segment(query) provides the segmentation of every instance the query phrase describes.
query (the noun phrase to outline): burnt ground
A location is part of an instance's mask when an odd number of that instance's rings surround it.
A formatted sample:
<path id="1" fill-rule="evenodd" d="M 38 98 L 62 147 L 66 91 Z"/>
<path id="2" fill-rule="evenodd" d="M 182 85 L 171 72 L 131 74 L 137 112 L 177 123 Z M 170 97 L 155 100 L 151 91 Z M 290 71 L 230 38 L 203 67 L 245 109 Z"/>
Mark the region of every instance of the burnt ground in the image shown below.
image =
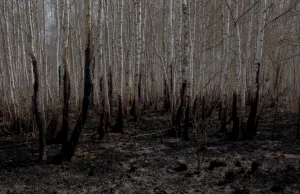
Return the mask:
<path id="1" fill-rule="evenodd" d="M 12 138 L 6 135 L 0 135 L 0 193 L 134 193 L 237 193 L 300 193 L 300 141 L 295 139 L 297 115 L 292 113 L 279 113 L 276 122 L 274 141 L 270 141 L 274 117 L 273 110 L 267 110 L 267 114 L 263 114 L 260 120 L 259 130 L 256 139 L 252 141 L 229 142 L 224 135 L 217 134 L 218 119 L 212 119 L 212 124 L 207 130 L 207 136 L 202 134 L 200 150 L 192 132 L 191 141 L 187 142 L 165 135 L 164 131 L 170 128 L 170 123 L 168 115 L 161 111 L 143 111 L 138 122 L 125 121 L 126 134 L 116 134 L 110 133 L 101 141 L 94 136 L 98 123 L 97 115 L 91 114 L 83 132 L 76 154 L 72 161 L 57 165 L 49 163 L 38 164 L 34 161 L 38 158 L 38 146 L 36 137 L 30 137 L 16 136 Z M 48 146 L 49 160 L 59 152 L 59 145 Z"/>

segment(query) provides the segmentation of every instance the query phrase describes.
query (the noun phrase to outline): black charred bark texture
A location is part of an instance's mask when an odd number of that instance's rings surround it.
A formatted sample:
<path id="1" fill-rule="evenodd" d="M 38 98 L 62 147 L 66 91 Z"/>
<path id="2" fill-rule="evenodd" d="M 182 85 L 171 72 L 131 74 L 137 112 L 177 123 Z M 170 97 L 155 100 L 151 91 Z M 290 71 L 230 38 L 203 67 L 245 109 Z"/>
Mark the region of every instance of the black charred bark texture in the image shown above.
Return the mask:
<path id="1" fill-rule="evenodd" d="M 221 125 L 220 132 L 222 133 L 226 133 L 227 129 L 227 105 L 226 101 L 224 106 L 223 103 L 225 102 L 222 102 L 220 110 L 221 111 L 220 116 L 221 114 Z"/>
<path id="2" fill-rule="evenodd" d="M 82 109 L 78 118 L 75 125 L 73 133 L 69 141 L 68 145 L 68 149 L 66 153 L 64 153 L 64 159 L 69 160 L 71 160 L 74 154 L 79 141 L 80 135 L 81 137 L 82 130 L 87 118 L 90 102 L 92 86 L 91 71 L 91 58 L 92 60 L 91 54 L 91 50 L 90 45 L 89 43 L 85 51 L 85 59 L 84 76 L 85 74 L 84 81 L 84 95 L 82 103 Z"/>
<path id="3" fill-rule="evenodd" d="M 113 108 L 112 110 L 113 106 L 113 87 L 112 80 L 112 76 L 111 67 L 110 70 L 108 74 L 108 91 L 109 101 L 110 109 L 112 112 Z"/>
<path id="4" fill-rule="evenodd" d="M 61 135 L 62 147 L 62 151 L 65 152 L 67 151 L 68 142 L 69 134 L 69 111 L 70 93 L 70 77 L 68 69 L 66 67 L 64 74 L 64 85 L 63 98 L 64 96 L 63 103 L 63 115 L 62 122 Z"/>
<path id="5" fill-rule="evenodd" d="M 239 117 L 237 115 L 237 94 L 235 91 L 233 95 L 232 112 L 232 117 L 233 125 L 231 135 L 231 140 L 236 141 L 238 139 L 239 135 Z"/>
<path id="6" fill-rule="evenodd" d="M 34 92 L 33 97 L 33 113 L 35 117 L 36 122 L 39 133 L 39 160 L 47 160 L 46 141 L 45 135 L 44 133 L 44 129 L 41 116 L 39 110 L 39 76 L 37 66 L 37 61 L 35 55 L 32 53 L 31 55 L 33 71 L 34 79 L 34 83 L 33 88 Z"/>
<path id="7" fill-rule="evenodd" d="M 256 134 L 258 125 L 257 114 L 258 105 L 259 99 L 259 91 L 260 85 L 259 81 L 260 71 L 260 63 L 256 64 L 257 67 L 256 72 L 256 89 L 254 97 L 251 100 L 251 107 L 247 123 L 246 130 L 245 139 L 252 140 L 253 138 Z"/>
<path id="8" fill-rule="evenodd" d="M 131 120 L 136 121 L 137 121 L 137 100 L 134 98 L 136 97 L 134 97 L 131 108 L 130 113 L 132 117 L 133 115 L 133 119 Z"/>
<path id="9" fill-rule="evenodd" d="M 108 128 L 109 124 L 109 120 L 107 112 L 107 108 L 108 108 L 106 103 L 105 102 L 105 98 L 104 84 L 102 76 L 100 79 L 100 91 L 101 95 L 100 106 L 100 120 L 98 128 L 99 139 L 103 139 L 104 138 Z"/>
<path id="10" fill-rule="evenodd" d="M 139 103 L 142 99 L 142 87 L 141 89 L 142 81 L 142 75 L 144 74 L 140 74 L 139 78 L 138 87 L 138 95 Z"/>
<path id="11" fill-rule="evenodd" d="M 103 139 L 104 138 L 106 133 L 107 133 L 108 128 L 110 125 L 109 119 L 110 120 L 108 113 L 107 115 L 107 109 L 106 104 L 104 99 L 102 99 L 101 102 L 100 118 L 100 122 L 98 128 L 99 139 Z"/>
<path id="12" fill-rule="evenodd" d="M 185 141 L 189 141 L 189 130 L 190 114 L 190 99 L 187 99 L 186 101 L 185 114 L 184 125 L 183 138 Z"/>
<path id="13" fill-rule="evenodd" d="M 300 97 L 299 95 L 298 104 L 298 114 L 297 125 L 297 129 L 296 138 L 299 139 L 300 137 Z"/>
<path id="14" fill-rule="evenodd" d="M 125 132 L 123 130 L 123 101 L 121 96 L 119 96 L 119 101 L 118 110 L 115 126 L 113 128 L 113 132 L 117 133 L 121 133 Z"/>
<path id="15" fill-rule="evenodd" d="M 170 110 L 171 106 L 170 98 L 168 89 L 167 84 L 165 79 L 164 82 L 164 103 L 163 105 L 165 110 L 168 111 Z"/>
<path id="16" fill-rule="evenodd" d="M 176 132 L 179 138 L 182 135 L 181 130 L 181 121 L 183 114 L 183 110 L 185 98 L 186 88 L 187 87 L 186 83 L 182 83 L 182 85 L 180 93 L 180 103 L 177 109 L 176 114 Z"/>

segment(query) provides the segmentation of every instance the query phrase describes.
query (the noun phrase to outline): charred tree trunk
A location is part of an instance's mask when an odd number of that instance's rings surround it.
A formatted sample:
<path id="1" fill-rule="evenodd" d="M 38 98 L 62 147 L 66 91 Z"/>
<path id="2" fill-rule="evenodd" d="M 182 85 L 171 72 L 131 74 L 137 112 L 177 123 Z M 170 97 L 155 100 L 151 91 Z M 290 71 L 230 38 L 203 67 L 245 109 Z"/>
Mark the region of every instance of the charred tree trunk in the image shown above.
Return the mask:
<path id="1" fill-rule="evenodd" d="M 190 99 L 188 98 L 186 103 L 185 112 L 185 118 L 184 125 L 183 138 L 185 141 L 189 141 L 189 130 L 190 114 Z"/>
<path id="2" fill-rule="evenodd" d="M 68 143 L 66 151 L 63 154 L 62 159 L 65 160 L 71 160 L 71 159 L 74 154 L 79 141 L 80 135 L 81 137 L 82 130 L 87 118 L 91 97 L 92 85 L 91 65 L 92 59 L 91 43 L 92 23 L 91 15 L 92 15 L 91 11 L 92 7 L 91 0 L 86 0 L 86 44 L 85 55 L 84 76 L 84 94 L 82 102 L 82 108 L 79 116 L 77 120 L 74 128 L 73 133 Z"/>
<path id="3" fill-rule="evenodd" d="M 28 12 L 27 14 L 28 18 L 27 19 L 29 30 L 29 35 L 30 51 L 30 55 L 32 63 L 33 75 L 34 82 L 33 83 L 33 92 L 34 90 L 33 97 L 33 114 L 35 118 L 37 126 L 39 133 L 39 160 L 43 161 L 47 160 L 46 139 L 45 137 L 43 124 L 41 116 L 39 109 L 39 73 L 37 65 L 37 59 L 34 50 L 34 46 L 32 22 L 32 17 L 31 1 L 27 1 L 26 7 Z"/>
<path id="4" fill-rule="evenodd" d="M 119 96 L 118 111 L 117 116 L 116 123 L 113 129 L 113 132 L 119 133 L 123 133 L 124 132 L 123 129 L 123 116 L 124 118 L 123 111 L 123 100 L 121 96 Z"/>
<path id="5" fill-rule="evenodd" d="M 251 99 L 251 107 L 247 123 L 246 130 L 245 138 L 251 140 L 256 134 L 258 125 L 257 116 L 257 111 L 259 99 L 259 89 L 260 85 L 259 81 L 260 67 L 260 63 L 257 63 L 256 66 L 256 88 L 255 95 L 253 99 Z"/>
<path id="6" fill-rule="evenodd" d="M 298 104 L 298 116 L 297 127 L 297 131 L 296 138 L 299 139 L 300 137 L 300 97 L 299 95 Z"/>
<path id="7" fill-rule="evenodd" d="M 178 137 L 182 136 L 181 127 L 181 121 L 183 114 L 183 109 L 185 96 L 186 90 L 186 83 L 182 83 L 181 91 L 180 96 L 180 103 L 178 109 L 177 107 L 176 120 L 176 132 L 178 136 Z"/>
<path id="8" fill-rule="evenodd" d="M 63 152 L 67 151 L 69 128 L 69 110 L 70 92 L 70 77 L 69 72 L 66 68 L 64 74 L 64 87 L 63 98 L 64 96 L 63 103 L 63 115 L 62 122 L 61 135 L 60 137 L 59 135 L 59 140 L 61 140 L 62 145 L 62 150 Z M 68 59 L 63 59 L 66 60 Z M 60 138 L 61 136 L 61 139 Z"/>
<path id="9" fill-rule="evenodd" d="M 108 128 L 109 124 L 109 120 L 107 114 L 106 114 L 108 107 L 106 107 L 107 105 L 107 103 L 105 103 L 105 99 L 104 90 L 105 90 L 104 85 L 105 84 L 103 78 L 100 78 L 100 92 L 102 95 L 101 94 L 100 107 L 100 120 L 98 128 L 99 139 L 103 139 L 104 138 Z"/>
<path id="10" fill-rule="evenodd" d="M 227 129 L 227 104 L 226 102 L 222 102 L 221 107 L 220 113 L 221 117 L 221 125 L 220 132 L 222 133 L 226 133 Z"/>
<path id="11" fill-rule="evenodd" d="M 236 141 L 238 139 L 239 135 L 239 117 L 237 115 L 237 94 L 236 91 L 233 95 L 232 113 L 232 117 L 233 125 L 231 136 L 231 140 Z"/>
<path id="12" fill-rule="evenodd" d="M 31 53 L 32 65 L 33 69 L 34 81 L 33 90 L 34 88 L 33 103 L 33 111 L 35 118 L 38 130 L 39 130 L 39 160 L 47 160 L 46 142 L 43 125 L 41 116 L 39 110 L 39 101 L 38 97 L 39 89 L 39 78 L 37 66 L 37 61 L 35 56 L 34 53 Z"/>
<path id="13" fill-rule="evenodd" d="M 170 110 L 170 106 L 171 106 L 169 93 L 166 81 L 165 79 L 164 84 L 164 108 L 167 112 L 168 111 Z"/>
<path id="14" fill-rule="evenodd" d="M 137 121 L 137 110 L 138 112 L 137 108 L 137 104 L 136 106 L 138 99 L 137 101 L 135 97 L 134 96 L 131 108 L 130 113 L 133 117 L 132 121 L 133 119 L 133 121 Z"/>
<path id="15" fill-rule="evenodd" d="M 89 107 L 90 103 L 91 93 L 92 88 L 91 69 L 90 71 L 91 65 L 91 58 L 92 60 L 91 54 L 91 50 L 90 45 L 89 43 L 85 51 L 85 64 L 84 73 L 85 77 L 84 78 L 84 95 L 82 103 L 82 109 L 80 113 L 79 117 L 76 122 L 73 133 L 69 141 L 68 146 L 68 151 L 63 155 L 67 158 L 64 159 L 70 160 L 74 154 L 80 138 L 83 127 L 86 121 Z"/>
<path id="16" fill-rule="evenodd" d="M 64 85 L 63 97 L 63 101 L 64 105 L 63 106 L 63 111 L 62 130 L 62 151 L 65 152 L 67 151 L 68 142 L 69 134 L 69 114 L 70 94 L 70 77 L 69 66 L 68 55 L 69 41 L 68 43 L 69 35 L 69 0 L 67 0 L 65 4 L 65 13 L 64 20 L 65 18 L 64 31 L 64 49 L 63 53 L 64 73 L 64 81 L 63 85 Z"/>
<path id="17" fill-rule="evenodd" d="M 111 104 L 109 98 L 109 88 L 108 84 L 109 82 L 107 76 L 107 66 L 104 59 L 104 35 L 104 31 L 102 27 L 104 27 L 106 22 L 105 21 L 106 15 L 108 14 L 107 9 L 108 5 L 106 1 L 101 0 L 99 4 L 98 11 L 98 23 L 100 28 L 99 41 L 99 45 L 98 49 L 99 53 L 99 61 L 101 68 L 100 89 L 100 118 L 100 122 L 98 127 L 99 139 L 103 138 L 108 129 L 110 125 L 110 114 L 111 110 L 110 108 Z M 108 58 L 108 62 L 110 61 Z"/>
<path id="18" fill-rule="evenodd" d="M 112 75 L 111 68 L 109 68 L 108 77 L 108 95 L 109 101 L 110 111 L 114 110 L 112 109 L 113 107 L 113 86 L 112 81 L 113 83 L 112 79 Z"/>

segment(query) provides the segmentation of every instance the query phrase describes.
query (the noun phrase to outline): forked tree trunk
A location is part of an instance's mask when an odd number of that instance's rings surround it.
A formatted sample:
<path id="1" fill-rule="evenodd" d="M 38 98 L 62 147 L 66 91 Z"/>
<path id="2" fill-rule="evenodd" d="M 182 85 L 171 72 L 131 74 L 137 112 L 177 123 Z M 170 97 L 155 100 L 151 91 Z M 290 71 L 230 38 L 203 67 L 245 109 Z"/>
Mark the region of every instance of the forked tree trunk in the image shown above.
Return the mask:
<path id="1" fill-rule="evenodd" d="M 83 127 L 86 121 L 90 103 L 91 93 L 92 87 L 91 66 L 92 57 L 91 44 L 91 29 L 92 25 L 91 18 L 91 0 L 87 0 L 85 1 L 86 11 L 86 43 L 85 56 L 84 77 L 84 95 L 82 103 L 82 109 L 78 118 L 75 125 L 73 133 L 68 143 L 68 148 L 66 152 L 64 153 L 63 160 L 71 160 L 71 159 L 74 154 L 79 141 L 79 139 L 81 135 Z"/>
<path id="2" fill-rule="evenodd" d="M 43 124 L 41 116 L 39 109 L 39 76 L 37 64 L 37 60 L 34 49 L 33 38 L 32 18 L 31 16 L 32 12 L 31 7 L 31 1 L 27 1 L 27 14 L 28 18 L 27 19 L 29 31 L 29 35 L 30 53 L 32 64 L 34 78 L 33 91 L 34 91 L 33 98 L 33 113 L 35 117 L 36 122 L 39 133 L 39 160 L 43 160 L 41 161 L 47 160 L 46 143 Z"/>

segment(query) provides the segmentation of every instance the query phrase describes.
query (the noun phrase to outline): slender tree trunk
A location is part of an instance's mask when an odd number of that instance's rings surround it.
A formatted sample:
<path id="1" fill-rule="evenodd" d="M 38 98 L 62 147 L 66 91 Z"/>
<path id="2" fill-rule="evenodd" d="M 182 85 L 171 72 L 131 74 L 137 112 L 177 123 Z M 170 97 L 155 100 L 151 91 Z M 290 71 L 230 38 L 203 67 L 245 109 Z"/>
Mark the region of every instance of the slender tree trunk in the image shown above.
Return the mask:
<path id="1" fill-rule="evenodd" d="M 233 140 L 235 140 L 238 138 L 239 134 L 239 119 L 237 113 L 238 108 L 237 105 L 237 97 L 239 93 L 239 70 L 242 66 L 241 49 L 241 43 L 239 25 L 238 20 L 238 16 L 239 0 L 235 0 L 234 5 L 234 10 L 233 14 L 234 20 L 234 30 L 235 40 L 236 46 L 235 44 L 236 49 L 236 53 L 235 51 L 236 57 L 236 65 L 234 79 L 234 86 L 235 88 L 233 94 L 233 108 L 232 113 L 233 129 L 232 127 Z"/>
<path id="2" fill-rule="evenodd" d="M 10 92 L 11 99 L 10 99 L 13 106 L 13 114 L 11 119 L 14 120 L 16 120 L 18 116 L 17 113 L 17 109 L 16 107 L 18 106 L 17 102 L 16 89 L 14 75 L 14 70 L 13 72 L 14 67 L 12 57 L 11 43 L 11 39 L 9 29 L 9 25 L 8 14 L 6 9 L 6 5 L 7 1 L 4 1 L 3 10 L 4 17 L 5 23 L 4 27 L 5 27 L 5 42 L 7 54 L 7 61 L 8 69 L 9 77 L 8 75 Z"/>
<path id="3" fill-rule="evenodd" d="M 35 53 L 34 46 L 32 20 L 32 11 L 31 6 L 32 0 L 28 0 L 27 3 L 27 15 L 28 19 L 27 19 L 29 31 L 29 35 L 30 53 L 32 64 L 34 78 L 33 91 L 34 89 L 33 100 L 33 114 L 34 114 L 38 130 L 39 130 L 39 160 L 43 160 L 43 161 L 47 159 L 46 144 L 44 129 L 40 112 L 39 107 L 39 74 L 38 70 L 36 54 Z"/>
<path id="4" fill-rule="evenodd" d="M 116 123 L 114 130 L 116 132 L 123 132 L 123 114 L 124 116 L 123 109 L 123 98 L 124 72 L 124 55 L 123 36 L 123 16 L 124 12 L 123 7 L 124 1 L 122 0 L 120 0 L 119 16 L 120 22 L 119 42 L 120 48 L 120 55 L 119 53 L 120 60 L 120 64 L 119 81 L 120 85 L 119 100 L 118 111 Z"/>
<path id="5" fill-rule="evenodd" d="M 171 115 L 173 115 L 174 109 L 174 104 L 175 106 L 173 99 L 175 95 L 175 93 L 173 85 L 175 84 L 173 81 L 174 75 L 173 71 L 174 63 L 174 41 L 173 22 L 173 0 L 168 0 L 168 20 L 167 24 L 168 28 L 168 49 L 167 64 L 167 69 L 169 69 L 169 79 L 170 91 L 167 91 L 168 93 Z"/>
<path id="6" fill-rule="evenodd" d="M 224 10 L 224 17 L 223 40 L 224 41 L 223 45 L 223 49 L 222 58 L 223 58 L 222 62 L 223 62 L 222 66 L 222 71 L 221 100 L 221 129 L 220 131 L 224 133 L 226 132 L 226 121 L 227 107 L 228 83 L 228 62 L 229 48 L 230 40 L 229 35 L 230 15 L 230 9 L 231 0 L 230 0 L 223 2 Z"/>
<path id="7" fill-rule="evenodd" d="M 65 2 L 64 9 L 65 7 L 64 16 L 64 24 L 63 31 L 64 35 L 63 56 L 64 71 L 63 82 L 64 80 L 63 87 L 64 88 L 63 95 L 63 108 L 62 127 L 61 132 L 62 132 L 61 136 L 62 144 L 62 150 L 63 152 L 67 151 L 68 142 L 69 126 L 69 115 L 70 95 L 71 90 L 70 83 L 70 73 L 69 66 L 68 53 L 69 41 L 68 43 L 69 35 L 69 0 L 65 0 Z"/>
<path id="8" fill-rule="evenodd" d="M 139 93 L 139 89 L 140 72 L 141 54 L 141 23 L 142 25 L 141 18 L 141 0 L 136 0 L 136 66 L 134 82 L 134 98 L 132 106 L 132 114 L 134 118 L 136 121 L 139 115 L 140 104 Z"/>
<path id="9" fill-rule="evenodd" d="M 241 120 L 241 128 L 243 133 L 244 133 L 246 125 L 246 96 L 247 82 L 247 78 L 246 71 L 247 73 L 247 68 L 246 64 L 251 65 L 251 50 L 250 45 L 251 45 L 253 21 L 254 9 L 252 9 L 251 12 L 249 21 L 248 26 L 248 30 L 246 46 L 247 51 L 245 57 L 246 60 L 243 64 L 242 62 L 241 75 L 241 113 L 242 111 Z M 254 3 L 254 0 L 251 0 L 251 7 Z"/>
<path id="10" fill-rule="evenodd" d="M 59 61 L 60 55 L 60 21 L 59 4 L 60 0 L 56 0 L 56 21 L 57 29 L 56 34 L 57 32 L 56 41 L 56 85 L 55 83 L 57 95 L 59 98 L 60 90 L 60 59 Z"/>
<path id="11" fill-rule="evenodd" d="M 189 140 L 189 132 L 188 134 L 189 129 L 190 109 L 190 85 L 191 87 L 190 80 L 190 73 L 191 71 L 189 65 L 189 56 L 190 32 L 190 28 L 189 26 L 190 22 L 190 18 L 188 5 L 186 0 L 183 0 L 182 4 L 183 22 L 183 44 L 184 42 L 183 51 L 182 74 L 183 79 L 182 83 L 181 92 L 182 97 L 181 98 L 181 104 L 183 109 L 184 107 L 184 125 L 183 136 L 184 140 Z"/>
<path id="12" fill-rule="evenodd" d="M 299 139 L 300 137 L 300 95 L 298 98 L 298 113 L 297 124 L 296 139 Z"/>
<path id="13" fill-rule="evenodd" d="M 113 102 L 112 103 L 113 99 L 113 78 L 112 71 L 113 57 L 111 49 L 113 48 L 115 48 L 110 46 L 112 43 L 114 46 L 114 38 L 111 42 L 111 32 L 109 24 L 109 13 L 108 15 L 109 7 L 109 2 L 111 1 L 106 1 L 104 8 L 105 16 L 105 24 L 107 47 L 107 58 L 108 74 L 108 100 L 110 112 L 112 110 Z M 113 38 L 115 37 L 113 36 L 112 36 Z M 114 52 L 114 49 L 113 50 Z"/>
<path id="14" fill-rule="evenodd" d="M 256 53 L 254 69 L 254 78 L 251 90 L 251 108 L 247 123 L 246 134 L 246 139 L 253 139 L 253 138 L 256 134 L 258 125 L 257 114 L 258 105 L 259 99 L 259 90 L 260 86 L 259 82 L 260 68 L 262 62 L 264 39 L 264 35 L 266 16 L 266 0 L 262 0 L 260 5 L 259 12 L 259 18 L 258 31 L 256 47 Z"/>
<path id="15" fill-rule="evenodd" d="M 101 93 L 101 100 L 100 107 L 101 105 L 100 114 L 100 122 L 98 130 L 100 139 L 101 138 L 103 138 L 107 130 L 110 125 L 110 104 L 109 93 L 108 88 L 109 88 L 108 84 L 107 75 L 107 66 L 104 59 L 103 46 L 104 39 L 103 32 L 103 28 L 105 25 L 104 17 L 103 16 L 107 14 L 108 9 L 105 9 L 105 13 L 104 10 L 104 6 L 108 6 L 105 4 L 103 0 L 99 0 L 102 2 L 99 4 L 98 21 L 99 25 L 101 29 L 100 30 L 100 37 L 99 52 L 99 61 L 101 65 L 102 69 L 101 73 L 102 73 L 100 81 Z"/>

